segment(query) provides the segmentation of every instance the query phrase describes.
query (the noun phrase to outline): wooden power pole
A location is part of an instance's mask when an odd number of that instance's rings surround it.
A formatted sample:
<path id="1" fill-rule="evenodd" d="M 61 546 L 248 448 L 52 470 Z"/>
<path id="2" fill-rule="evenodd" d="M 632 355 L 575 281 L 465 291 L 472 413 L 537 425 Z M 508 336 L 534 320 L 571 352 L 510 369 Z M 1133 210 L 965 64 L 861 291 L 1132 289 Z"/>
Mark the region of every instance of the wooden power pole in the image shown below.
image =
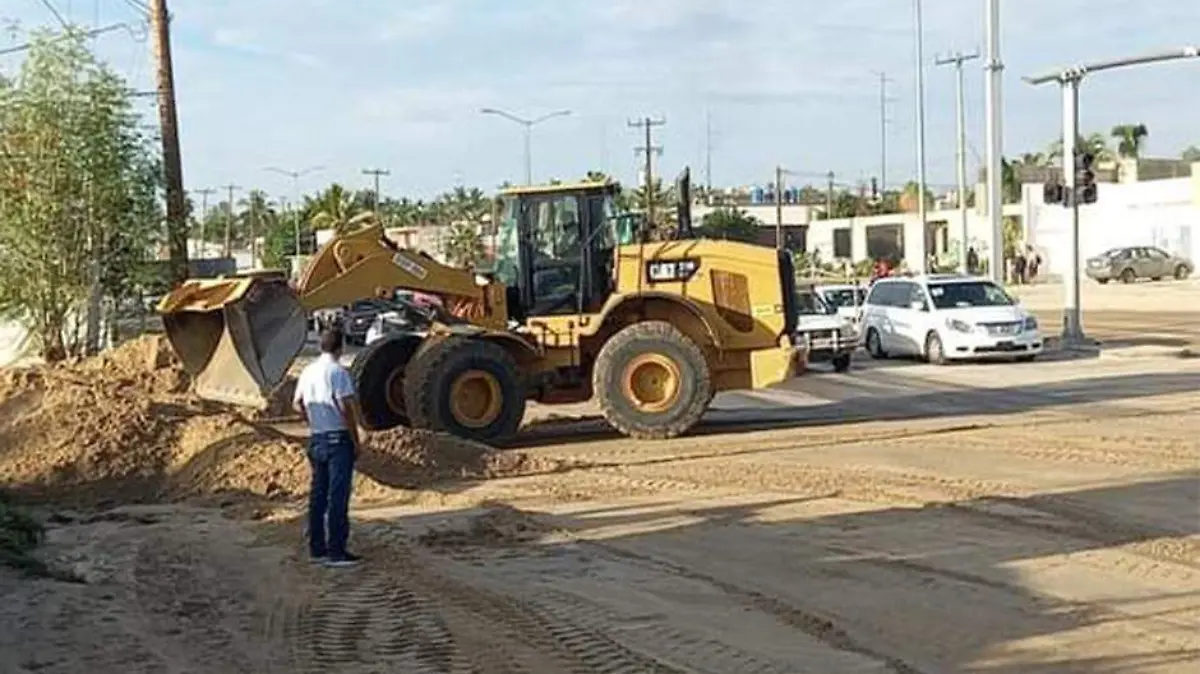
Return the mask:
<path id="1" fill-rule="evenodd" d="M 164 174 L 166 191 L 166 213 L 171 285 L 177 285 L 188 277 L 187 224 L 176 106 L 169 29 L 169 17 L 166 0 L 150 0 L 149 10 L 156 64 L 157 94 L 163 151 Z"/>

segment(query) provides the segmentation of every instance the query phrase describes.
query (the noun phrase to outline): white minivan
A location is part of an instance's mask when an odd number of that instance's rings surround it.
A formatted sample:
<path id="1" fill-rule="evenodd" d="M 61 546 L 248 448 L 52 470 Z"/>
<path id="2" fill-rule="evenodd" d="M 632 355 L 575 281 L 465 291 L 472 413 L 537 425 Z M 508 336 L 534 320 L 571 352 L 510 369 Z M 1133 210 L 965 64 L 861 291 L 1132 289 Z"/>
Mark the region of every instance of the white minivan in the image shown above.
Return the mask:
<path id="1" fill-rule="evenodd" d="M 951 360 L 980 359 L 1001 357 L 1024 361 L 1032 360 L 1043 351 L 1044 341 L 1035 318 L 1026 311 L 1000 286 L 989 279 L 962 275 L 925 275 L 910 277 L 891 277 L 879 279 L 871 286 L 864 304 L 860 329 L 866 350 L 874 358 L 893 356 L 916 356 L 938 364 Z"/>

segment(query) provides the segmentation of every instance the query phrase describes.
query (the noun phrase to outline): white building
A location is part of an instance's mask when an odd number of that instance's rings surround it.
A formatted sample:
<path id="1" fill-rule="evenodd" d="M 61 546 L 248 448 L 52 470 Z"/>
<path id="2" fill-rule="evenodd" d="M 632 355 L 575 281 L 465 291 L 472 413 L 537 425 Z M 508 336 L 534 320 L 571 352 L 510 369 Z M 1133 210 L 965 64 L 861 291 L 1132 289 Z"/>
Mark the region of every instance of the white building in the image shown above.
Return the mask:
<path id="1" fill-rule="evenodd" d="M 1080 245 L 1083 258 L 1120 246 L 1153 245 L 1200 262 L 1200 163 L 1192 164 L 1192 176 L 1133 181 L 1134 174 L 1125 168 L 1120 183 L 1099 183 L 1097 202 L 1080 208 Z M 923 268 L 921 252 L 934 254 L 942 264 L 957 263 L 963 221 L 958 209 L 928 210 L 924 247 L 917 213 L 899 213 L 828 220 L 816 220 L 820 207 L 785 204 L 781 208 L 783 229 L 797 248 L 818 253 L 823 260 L 855 262 L 897 252 L 911 269 Z M 1024 240 L 1039 250 L 1051 275 L 1065 275 L 1068 263 L 1068 210 L 1059 205 L 1043 204 L 1041 183 L 1024 185 L 1022 203 L 1004 205 L 1003 216 L 1020 219 Z M 978 209 L 967 210 L 967 240 L 982 260 L 988 260 L 991 237 L 982 186 L 976 187 Z M 774 205 L 753 205 L 739 207 L 764 224 L 760 244 L 774 245 L 777 209 Z M 698 220 L 715 208 L 697 205 L 692 215 Z"/>

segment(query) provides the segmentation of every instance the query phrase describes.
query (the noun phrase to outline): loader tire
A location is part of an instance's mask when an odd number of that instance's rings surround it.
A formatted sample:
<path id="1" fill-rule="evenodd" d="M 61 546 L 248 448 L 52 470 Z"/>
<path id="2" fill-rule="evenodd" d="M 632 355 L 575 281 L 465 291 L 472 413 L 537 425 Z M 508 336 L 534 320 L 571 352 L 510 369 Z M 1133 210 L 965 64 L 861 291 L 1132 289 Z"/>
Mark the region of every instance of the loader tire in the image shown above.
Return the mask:
<path id="1" fill-rule="evenodd" d="M 514 435 L 519 428 L 525 412 L 526 396 L 524 383 L 515 360 L 503 347 L 485 340 L 456 337 L 449 337 L 423 351 L 410 363 L 405 380 L 405 400 L 412 427 L 449 433 L 456 436 L 483 442 L 502 442 Z"/>
<path id="2" fill-rule="evenodd" d="M 669 323 L 660 321 L 648 321 L 628 326 L 611 337 L 600 351 L 593 370 L 593 387 L 604 416 L 611 425 L 625 435 L 638 439 L 668 439 L 684 433 L 700 420 L 712 397 L 711 375 L 703 352 L 693 341 Z"/>
<path id="3" fill-rule="evenodd" d="M 399 334 L 374 342 L 356 355 L 350 367 L 365 427 L 369 430 L 384 430 L 409 423 L 405 402 L 404 381 L 406 367 L 423 340 L 419 335 Z"/>

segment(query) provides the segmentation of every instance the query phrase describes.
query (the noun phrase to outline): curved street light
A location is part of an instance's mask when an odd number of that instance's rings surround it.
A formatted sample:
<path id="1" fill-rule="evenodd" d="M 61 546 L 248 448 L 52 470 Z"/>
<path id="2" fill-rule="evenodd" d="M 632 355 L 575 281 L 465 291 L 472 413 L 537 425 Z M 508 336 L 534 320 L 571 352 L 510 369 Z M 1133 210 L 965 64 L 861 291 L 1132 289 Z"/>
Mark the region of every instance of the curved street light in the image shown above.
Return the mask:
<path id="1" fill-rule="evenodd" d="M 290 177 L 292 181 L 292 199 L 298 201 L 298 179 L 308 174 L 323 170 L 326 167 L 317 165 L 299 171 L 289 170 L 273 166 L 267 167 L 263 170 Z M 299 211 L 295 209 L 295 204 L 292 205 L 295 212 L 294 223 L 295 257 L 298 259 L 301 254 L 301 241 L 300 232 Z"/>
<path id="2" fill-rule="evenodd" d="M 542 116 L 530 119 L 523 118 L 503 110 L 492 108 L 481 108 L 480 113 L 499 116 L 524 126 L 525 185 L 532 185 L 531 139 L 532 127 L 551 118 L 570 115 L 571 111 L 567 109 L 560 110 L 542 115 Z"/>

